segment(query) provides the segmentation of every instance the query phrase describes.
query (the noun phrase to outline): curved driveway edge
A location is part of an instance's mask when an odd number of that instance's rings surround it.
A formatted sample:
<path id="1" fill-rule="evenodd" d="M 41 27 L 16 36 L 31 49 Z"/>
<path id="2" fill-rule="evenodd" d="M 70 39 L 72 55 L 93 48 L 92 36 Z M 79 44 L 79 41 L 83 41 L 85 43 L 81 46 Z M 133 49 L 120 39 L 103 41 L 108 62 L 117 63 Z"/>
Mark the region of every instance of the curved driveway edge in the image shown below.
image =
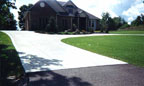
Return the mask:
<path id="1" fill-rule="evenodd" d="M 18 53 L 21 60 L 23 66 L 25 70 L 25 72 L 33 72 L 51 70 L 65 69 L 74 68 L 88 67 L 95 66 L 111 65 L 122 64 L 126 64 L 128 63 L 118 60 L 114 59 L 104 56 L 93 53 L 76 47 L 66 44 L 61 42 L 61 39 L 70 37 L 89 36 L 98 36 L 109 35 L 107 34 L 100 34 L 82 35 L 57 35 L 43 34 L 37 33 L 30 31 L 2 31 L 8 34 L 12 40 L 13 43 Z"/>

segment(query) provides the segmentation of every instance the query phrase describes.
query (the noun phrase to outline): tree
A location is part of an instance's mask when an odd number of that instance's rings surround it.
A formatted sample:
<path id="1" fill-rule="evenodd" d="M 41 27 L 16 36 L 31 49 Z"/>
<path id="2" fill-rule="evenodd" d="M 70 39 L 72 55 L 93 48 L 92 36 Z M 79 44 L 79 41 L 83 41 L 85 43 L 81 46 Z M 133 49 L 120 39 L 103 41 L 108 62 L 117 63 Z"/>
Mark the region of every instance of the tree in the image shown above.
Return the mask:
<path id="1" fill-rule="evenodd" d="M 14 16 L 13 15 L 10 11 L 10 9 L 16 9 L 15 4 L 15 0 L 14 1 L 13 3 L 12 0 L 11 1 L 9 0 L 3 0 L 1 1 L 0 2 L 0 30 L 16 30 L 16 20 L 14 20 Z"/>
<path id="2" fill-rule="evenodd" d="M 107 27 L 106 33 L 110 32 L 108 31 L 110 30 L 114 30 L 116 26 L 116 24 L 114 20 L 110 17 L 109 17 L 107 22 L 108 26 L 108 29 Z"/>
<path id="3" fill-rule="evenodd" d="M 141 16 L 142 23 L 144 26 L 144 15 L 142 13 Z"/>
<path id="4" fill-rule="evenodd" d="M 18 16 L 19 22 L 19 27 L 24 30 L 25 29 L 24 26 L 24 22 L 25 24 L 23 17 L 24 19 L 24 16 L 27 10 L 33 6 L 33 4 L 29 4 L 28 6 L 26 5 L 21 6 L 19 9 L 21 11 L 18 11 L 19 17 Z"/>
<path id="5" fill-rule="evenodd" d="M 101 28 L 101 32 L 104 32 L 104 30 L 107 34 L 109 31 L 111 27 L 112 29 L 112 23 L 114 23 L 112 19 L 113 18 L 111 18 L 109 13 L 103 13 L 102 15 L 102 19 L 100 20 Z"/>
<path id="6" fill-rule="evenodd" d="M 16 20 L 14 20 L 14 15 L 11 13 L 9 13 L 8 16 L 9 18 L 7 24 L 6 25 L 8 26 L 6 26 L 8 30 L 16 30 Z"/>
<path id="7" fill-rule="evenodd" d="M 133 21 L 132 21 L 131 25 L 133 26 L 137 26 L 142 25 L 143 21 L 141 16 L 137 16 L 137 18 Z"/>
<path id="8" fill-rule="evenodd" d="M 122 18 L 120 17 L 114 17 L 113 19 L 115 23 L 114 31 L 115 30 L 116 30 L 122 26 Z"/>
<path id="9" fill-rule="evenodd" d="M 124 29 L 130 27 L 130 25 L 126 23 L 127 24 L 123 24 L 120 28 L 120 29 Z"/>
<path id="10" fill-rule="evenodd" d="M 103 31 L 108 27 L 107 24 L 107 17 L 109 17 L 109 14 L 107 13 L 102 13 L 102 19 L 100 21 L 101 28 L 101 32 L 105 32 Z"/>
<path id="11" fill-rule="evenodd" d="M 117 30 L 121 25 L 121 17 L 114 17 L 113 20 L 115 24 L 113 30 Z"/>
<path id="12" fill-rule="evenodd" d="M 113 19 L 115 23 L 115 27 L 114 30 L 116 30 L 122 27 L 123 27 L 129 26 L 127 22 L 122 18 L 120 16 L 118 17 L 114 17 Z M 123 26 L 123 25 L 124 25 L 125 26 Z"/>

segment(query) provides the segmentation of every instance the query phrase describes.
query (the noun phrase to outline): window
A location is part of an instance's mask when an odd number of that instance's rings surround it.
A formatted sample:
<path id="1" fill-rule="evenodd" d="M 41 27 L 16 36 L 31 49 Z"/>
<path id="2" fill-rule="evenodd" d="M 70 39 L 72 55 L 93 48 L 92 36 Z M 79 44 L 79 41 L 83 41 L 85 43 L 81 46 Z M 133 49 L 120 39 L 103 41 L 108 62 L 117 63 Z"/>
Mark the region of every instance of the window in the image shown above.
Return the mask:
<path id="1" fill-rule="evenodd" d="M 73 14 L 73 9 L 69 9 L 69 11 L 68 9 L 69 13 Z"/>
<path id="2" fill-rule="evenodd" d="M 72 5 L 67 5 L 66 8 L 67 8 L 69 13 L 73 14 L 73 12 L 74 6 Z"/>

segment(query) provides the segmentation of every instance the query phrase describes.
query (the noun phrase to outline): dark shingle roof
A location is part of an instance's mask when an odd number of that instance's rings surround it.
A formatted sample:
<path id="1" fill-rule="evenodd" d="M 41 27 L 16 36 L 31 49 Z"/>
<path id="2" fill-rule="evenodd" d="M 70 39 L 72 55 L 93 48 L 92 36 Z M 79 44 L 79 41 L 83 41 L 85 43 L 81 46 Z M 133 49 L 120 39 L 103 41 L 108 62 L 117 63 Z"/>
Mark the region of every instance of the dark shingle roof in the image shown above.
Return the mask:
<path id="1" fill-rule="evenodd" d="M 90 19 L 99 19 L 99 18 L 87 12 L 86 13 Z"/>
<path id="2" fill-rule="evenodd" d="M 42 0 L 40 1 L 44 1 L 52 8 L 57 12 L 66 12 L 56 0 Z"/>
<path id="3" fill-rule="evenodd" d="M 58 3 L 62 6 L 63 6 L 67 3 L 63 1 L 62 1 L 58 1 Z"/>
<path id="4" fill-rule="evenodd" d="M 73 14 L 73 16 L 77 13 L 77 15 L 81 15 L 81 13 L 85 13 L 90 19 L 99 19 L 99 18 L 81 9 L 77 7 L 75 10 L 77 11 L 76 13 L 72 14 L 68 14 L 68 13 L 65 8 L 64 5 L 68 3 L 68 2 L 72 2 L 70 1 L 66 2 L 62 1 L 52 0 L 41 0 L 38 2 L 42 1 L 46 2 L 48 5 L 58 13 L 61 15 L 63 15 L 72 16 Z M 74 4 L 73 1 L 72 3 Z"/>
<path id="5" fill-rule="evenodd" d="M 83 14 L 83 12 L 91 19 L 99 19 L 99 18 L 83 10 L 77 7 L 77 11 L 80 16 L 82 12 Z M 58 2 L 62 7 L 68 2 L 59 1 Z M 72 15 L 72 14 L 71 13 L 71 15 Z"/>
<path id="6" fill-rule="evenodd" d="M 79 14 L 83 12 L 91 19 L 99 19 L 99 18 L 83 10 L 79 8 L 78 7 L 78 12 Z"/>

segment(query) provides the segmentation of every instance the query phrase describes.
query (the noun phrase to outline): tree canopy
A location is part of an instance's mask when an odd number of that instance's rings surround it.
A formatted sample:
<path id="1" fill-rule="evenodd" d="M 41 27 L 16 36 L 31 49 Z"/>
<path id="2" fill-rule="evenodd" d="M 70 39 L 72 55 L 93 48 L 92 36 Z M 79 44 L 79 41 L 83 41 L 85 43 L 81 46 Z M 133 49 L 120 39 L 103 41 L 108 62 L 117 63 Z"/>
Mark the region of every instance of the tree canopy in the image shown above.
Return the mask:
<path id="1" fill-rule="evenodd" d="M 24 27 L 24 22 L 25 24 L 23 17 L 24 19 L 24 16 L 27 10 L 33 6 L 33 4 L 28 4 L 30 5 L 24 5 L 19 8 L 20 11 L 18 11 L 19 17 L 18 16 L 19 22 L 19 26 L 22 30 L 26 29 Z"/>
<path id="2" fill-rule="evenodd" d="M 126 21 L 122 18 L 120 17 L 116 17 L 112 18 L 108 12 L 102 14 L 102 19 L 100 20 L 101 32 L 106 32 L 107 34 L 109 30 L 116 30 L 122 27 L 123 25 L 126 26 L 128 25 Z"/>
<path id="3" fill-rule="evenodd" d="M 133 20 L 131 24 L 132 26 L 136 26 L 143 25 L 144 23 L 144 15 L 142 13 L 139 17 L 138 15 L 137 17 L 134 21 Z"/>
<path id="4" fill-rule="evenodd" d="M 0 30 L 16 30 L 16 20 L 14 20 L 14 16 L 13 13 L 10 12 L 10 9 L 16 9 L 15 2 L 15 0 L 12 2 L 12 0 L 1 0 L 0 3 Z"/>
<path id="5" fill-rule="evenodd" d="M 102 18 L 100 22 L 101 26 L 101 32 L 108 30 L 108 23 L 110 16 L 110 14 L 108 13 L 103 13 L 102 16 Z"/>

